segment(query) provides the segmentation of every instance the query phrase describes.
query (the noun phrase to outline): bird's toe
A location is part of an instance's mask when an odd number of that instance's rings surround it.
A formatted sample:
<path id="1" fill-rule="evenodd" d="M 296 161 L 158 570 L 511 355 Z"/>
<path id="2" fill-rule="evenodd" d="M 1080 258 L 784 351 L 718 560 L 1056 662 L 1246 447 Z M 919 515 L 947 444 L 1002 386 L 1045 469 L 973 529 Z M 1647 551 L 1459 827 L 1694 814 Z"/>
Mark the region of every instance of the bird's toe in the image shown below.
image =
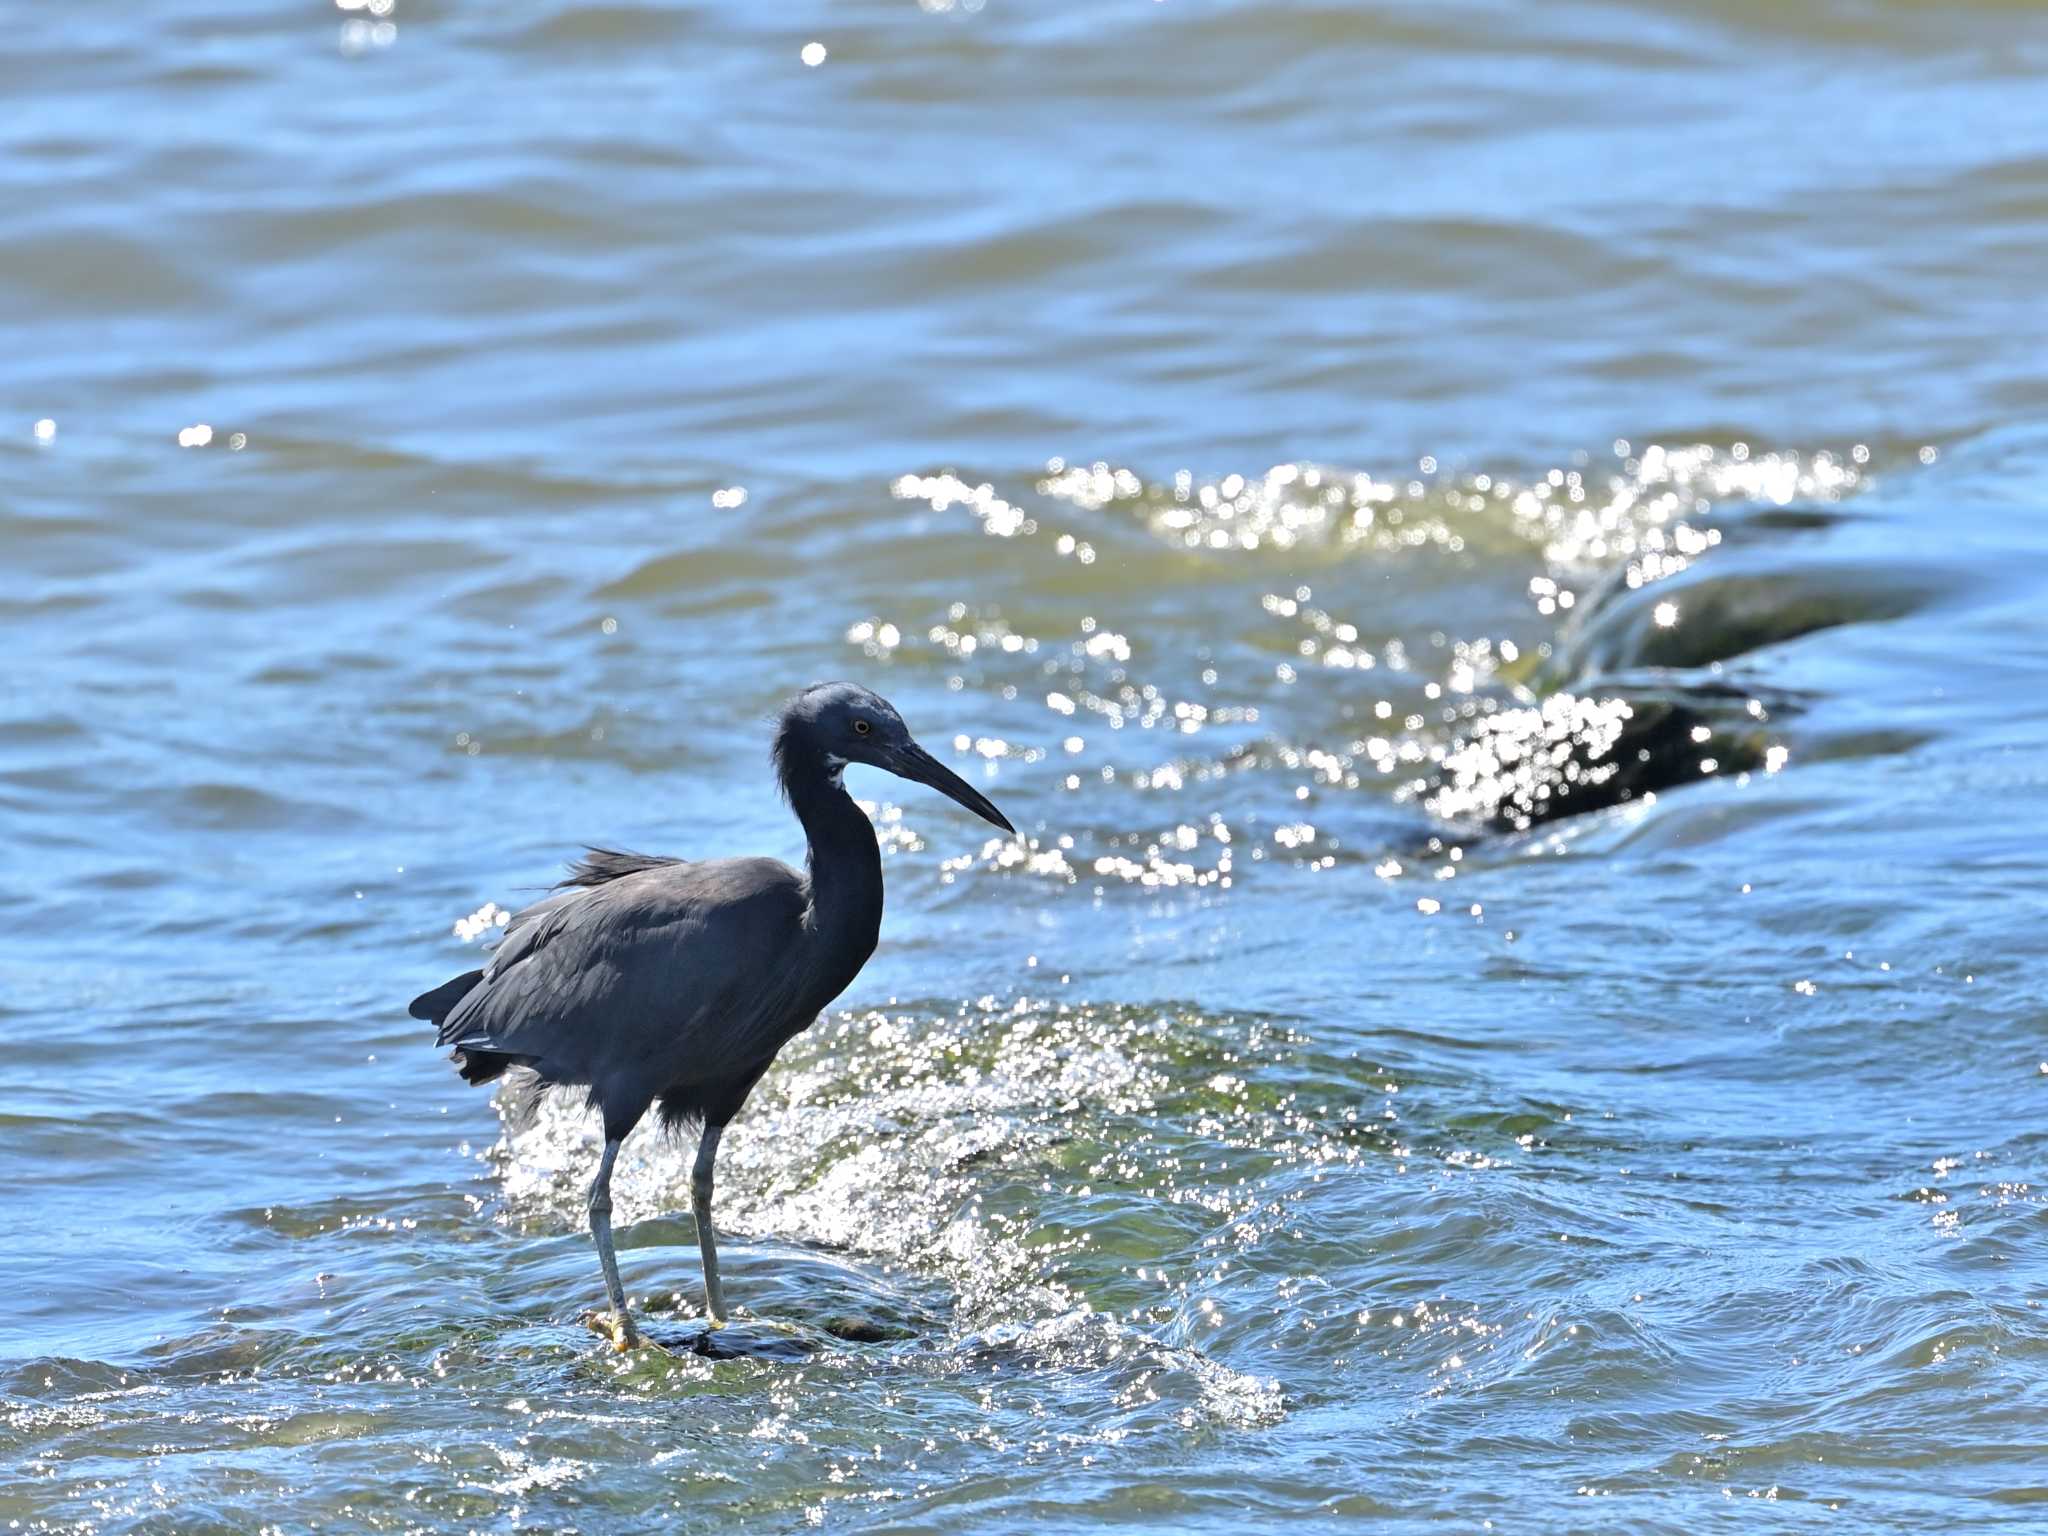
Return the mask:
<path id="1" fill-rule="evenodd" d="M 581 1320 L 585 1327 L 609 1343 L 617 1353 L 627 1353 L 648 1342 L 628 1318 L 609 1312 L 591 1312 L 583 1315 Z"/>

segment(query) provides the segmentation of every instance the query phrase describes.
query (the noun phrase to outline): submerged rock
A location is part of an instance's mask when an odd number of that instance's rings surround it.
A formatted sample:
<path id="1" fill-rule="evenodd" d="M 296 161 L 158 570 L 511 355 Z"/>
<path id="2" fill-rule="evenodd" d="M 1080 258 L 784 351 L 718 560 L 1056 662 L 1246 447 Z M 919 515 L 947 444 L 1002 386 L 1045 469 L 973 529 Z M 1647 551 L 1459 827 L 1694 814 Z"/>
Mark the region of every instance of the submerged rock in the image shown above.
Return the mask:
<path id="1" fill-rule="evenodd" d="M 1718 562 L 1709 571 L 1691 570 L 1665 580 L 1629 588 L 1621 579 L 1595 598 L 1576 629 L 1560 644 L 1555 673 L 1563 683 L 1639 668 L 1700 668 L 1833 627 L 1900 618 L 1943 596 L 1951 584 L 1941 573 L 1927 569 L 1840 562 L 1736 566 Z"/>
<path id="2" fill-rule="evenodd" d="M 1720 683 L 1689 683 L 1658 679 L 1616 679 L 1583 693 L 1559 692 L 1527 707 L 1508 709 L 1483 718 L 1447 752 L 1417 787 L 1424 808 L 1444 820 L 1481 823 L 1497 831 L 1521 831 L 1547 820 L 1606 808 L 1719 773 L 1751 771 L 1771 765 L 1766 723 L 1792 705 L 1780 695 L 1768 701 L 1753 690 Z"/>
<path id="3" fill-rule="evenodd" d="M 649 1335 L 672 1355 L 691 1354 L 714 1360 L 753 1359 L 793 1362 L 820 1352 L 826 1346 L 823 1338 L 793 1327 L 743 1321 L 716 1327 L 700 1324 L 678 1334 Z"/>
<path id="4" fill-rule="evenodd" d="M 1658 581 L 1632 584 L 1626 571 L 1590 599 L 1546 666 L 1527 680 L 1537 700 L 1483 717 L 1439 756 L 1412 789 L 1427 810 L 1442 819 L 1516 832 L 1559 817 L 1607 808 L 1722 773 L 1775 769 L 1783 759 L 1767 739 L 1767 724 L 1799 707 L 1795 697 L 1722 678 L 1722 663 L 1826 629 L 1900 618 L 1939 600 L 1954 587 L 1955 577 L 1940 567 L 1806 558 L 1789 565 L 1781 549 L 1726 557 Z"/>
<path id="5" fill-rule="evenodd" d="M 841 1312 L 824 1318 L 817 1324 L 824 1332 L 841 1341 L 857 1343 L 887 1343 L 907 1341 L 917 1337 L 916 1331 L 897 1322 L 878 1317 Z"/>

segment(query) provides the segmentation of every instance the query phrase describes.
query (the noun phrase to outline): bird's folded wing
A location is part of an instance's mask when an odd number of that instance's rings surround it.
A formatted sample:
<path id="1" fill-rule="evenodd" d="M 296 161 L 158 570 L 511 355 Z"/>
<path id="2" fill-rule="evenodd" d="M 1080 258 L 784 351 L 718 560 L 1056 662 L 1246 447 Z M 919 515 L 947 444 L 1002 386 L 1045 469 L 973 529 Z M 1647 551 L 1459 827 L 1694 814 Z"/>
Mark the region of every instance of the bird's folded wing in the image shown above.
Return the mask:
<path id="1" fill-rule="evenodd" d="M 621 1049 L 657 1052 L 709 1017 L 744 1030 L 764 996 L 776 990 L 778 962 L 801 924 L 805 899 L 799 875 L 771 859 L 659 865 L 597 886 L 568 889 L 516 914 L 478 984 L 449 1013 L 438 1031 L 441 1045 L 553 1059 L 569 1070 L 601 1044 L 613 1059 Z"/>

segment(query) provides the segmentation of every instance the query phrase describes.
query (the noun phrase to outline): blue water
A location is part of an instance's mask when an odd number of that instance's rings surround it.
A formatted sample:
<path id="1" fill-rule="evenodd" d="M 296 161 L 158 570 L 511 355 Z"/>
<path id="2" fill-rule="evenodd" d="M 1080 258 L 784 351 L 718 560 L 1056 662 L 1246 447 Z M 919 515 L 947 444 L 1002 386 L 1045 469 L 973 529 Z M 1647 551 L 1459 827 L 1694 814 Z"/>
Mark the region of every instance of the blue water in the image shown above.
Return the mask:
<path id="1" fill-rule="evenodd" d="M 2048 1235 L 2044 1196 L 2048 567 L 2046 19 L 2031 6 L 1868 3 L 844 5 L 279 6 L 176 0 L 147 11 L 18 6 L 0 49 L 0 617 L 0 1189 L 0 1517 L 26 1531 L 1307 1528 L 2023 1530 L 2041 1521 Z M 452 972 L 586 840 L 688 855 L 803 850 L 766 774 L 767 719 L 792 688 L 826 675 L 867 682 L 1019 825 L 1012 843 L 921 789 L 855 770 L 882 833 L 891 905 L 875 961 L 761 1084 L 720 1156 L 727 1287 L 760 1351 L 704 1358 L 685 1148 L 635 1135 L 617 1189 L 627 1285 L 673 1352 L 614 1358 L 579 1322 L 603 1297 L 582 1217 L 596 1130 L 560 1103 L 521 1127 L 455 1078 L 403 1003 Z M 1514 826 L 1500 796 L 1580 786 L 1601 729 L 1675 697 L 1706 714 L 1654 740 L 1665 771 L 1621 802 Z"/>

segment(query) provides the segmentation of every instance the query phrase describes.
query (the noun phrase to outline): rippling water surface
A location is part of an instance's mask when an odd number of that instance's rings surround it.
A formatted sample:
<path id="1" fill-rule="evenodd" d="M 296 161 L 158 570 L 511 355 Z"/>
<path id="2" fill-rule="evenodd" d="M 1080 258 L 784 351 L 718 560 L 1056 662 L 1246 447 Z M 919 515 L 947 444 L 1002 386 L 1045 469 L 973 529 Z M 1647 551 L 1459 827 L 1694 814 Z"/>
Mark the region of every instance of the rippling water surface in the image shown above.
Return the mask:
<path id="1" fill-rule="evenodd" d="M 0 643 L 0 1188 L 0 1518 L 22 1531 L 829 1529 L 961 1532 L 1453 1525 L 1497 1530 L 2038 1529 L 2048 1503 L 2048 1018 L 2041 999 L 2048 766 L 2047 20 L 2022 3 L 1228 3 L 715 5 L 174 0 L 149 7 L 16 6 L 0 54 Z M 1025 830 L 1006 842 L 933 795 L 868 775 L 891 887 L 884 947 L 840 1007 L 790 1047 L 727 1138 L 721 1174 L 736 1357 L 606 1355 L 577 1321 L 602 1295 L 581 1215 L 594 1129 L 558 1104 L 515 1128 L 439 1062 L 403 1002 L 459 967 L 582 840 L 690 854 L 801 850 L 766 777 L 766 717 L 795 684 L 841 674 L 873 684 Z M 644 1130 L 622 1166 L 623 1264 L 661 1339 L 700 1336 L 684 1152 Z"/>

